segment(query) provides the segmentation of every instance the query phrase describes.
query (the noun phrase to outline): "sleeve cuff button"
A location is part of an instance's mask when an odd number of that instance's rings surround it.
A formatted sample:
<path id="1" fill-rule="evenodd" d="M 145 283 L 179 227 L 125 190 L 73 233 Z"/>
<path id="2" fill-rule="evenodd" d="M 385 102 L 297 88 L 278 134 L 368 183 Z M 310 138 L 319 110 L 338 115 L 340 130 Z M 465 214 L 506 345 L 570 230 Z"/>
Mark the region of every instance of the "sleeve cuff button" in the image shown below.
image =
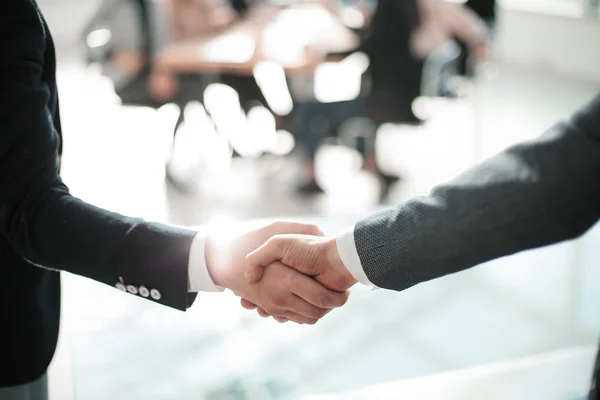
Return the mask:
<path id="1" fill-rule="evenodd" d="M 128 285 L 127 287 L 127 291 L 132 294 L 134 294 L 134 295 L 138 293 L 138 291 L 137 287 L 136 287 L 132 285 Z"/>
<path id="2" fill-rule="evenodd" d="M 157 301 L 161 299 L 161 295 L 159 291 L 156 289 L 152 289 L 150 292 L 152 299 L 157 300 Z"/>
<path id="3" fill-rule="evenodd" d="M 139 293 L 141 296 L 146 298 L 149 297 L 150 293 L 148 289 L 144 286 L 140 286 L 139 289 Z"/>

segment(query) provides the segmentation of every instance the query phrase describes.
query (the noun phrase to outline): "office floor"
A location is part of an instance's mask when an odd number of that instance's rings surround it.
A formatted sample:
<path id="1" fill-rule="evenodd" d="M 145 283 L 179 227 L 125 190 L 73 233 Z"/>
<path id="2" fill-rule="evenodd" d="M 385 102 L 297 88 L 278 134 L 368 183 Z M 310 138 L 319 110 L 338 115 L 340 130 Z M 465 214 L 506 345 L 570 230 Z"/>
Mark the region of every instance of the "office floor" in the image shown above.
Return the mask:
<path id="1" fill-rule="evenodd" d="M 355 289 L 346 308 L 337 310 L 314 327 L 280 325 L 243 310 L 231 294 L 201 294 L 187 314 L 169 310 L 75 276 L 64 274 L 64 306 L 60 344 L 50 377 L 53 399 L 93 400 L 98 399 L 296 399 L 306 395 L 339 391 L 578 346 L 595 345 L 600 328 L 599 228 L 578 241 L 510 257 L 399 293 Z M 293 193 L 299 170 L 297 159 L 234 160 L 229 168 L 196 168 L 203 190 L 193 195 L 183 195 L 164 184 L 164 159 L 168 148 L 170 111 L 119 107 L 105 81 L 73 60 L 60 65 L 59 82 L 65 141 L 64 178 L 74 194 L 98 206 L 149 219 L 191 225 L 205 223 L 223 224 L 243 219 L 287 216 L 312 219 L 332 234 L 372 211 L 377 184 L 371 177 L 330 167 L 323 169 L 325 182 L 344 182 L 330 185 L 330 193 L 315 200 L 299 199 Z M 514 142 L 535 137 L 557 120 L 567 116 L 599 90 L 600 85 L 562 78 L 549 73 L 493 65 L 485 72 L 469 100 L 441 105 L 435 117 L 423 129 L 384 126 L 379 139 L 380 161 L 385 168 L 402 174 L 406 178 L 392 190 L 391 203 L 428 191 L 436 183 L 452 177 L 481 157 L 489 156 Z M 326 166 L 352 165 L 354 154 L 331 147 L 319 155 Z M 185 146 L 192 160 L 202 158 L 203 133 L 192 125 Z"/>

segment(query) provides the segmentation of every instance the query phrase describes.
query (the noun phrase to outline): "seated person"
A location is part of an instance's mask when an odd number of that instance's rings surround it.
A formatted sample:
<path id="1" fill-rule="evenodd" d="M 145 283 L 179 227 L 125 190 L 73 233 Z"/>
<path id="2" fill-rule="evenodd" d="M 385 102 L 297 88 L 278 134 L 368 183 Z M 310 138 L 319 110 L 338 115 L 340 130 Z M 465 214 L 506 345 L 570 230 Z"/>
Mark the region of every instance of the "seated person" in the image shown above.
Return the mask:
<path id="1" fill-rule="evenodd" d="M 460 73 L 466 74 L 466 61 L 470 56 L 476 61 L 484 61 L 489 57 L 488 42 L 488 33 L 492 26 L 495 19 L 495 2 L 487 0 L 468 1 L 464 7 L 441 0 L 418 0 L 418 4 L 422 23 L 412 36 L 411 41 L 412 50 L 415 56 L 422 59 L 426 57 L 435 49 L 452 39 L 457 39 L 462 49 Z"/>
<path id="2" fill-rule="evenodd" d="M 102 73 L 112 81 L 117 92 L 132 84 L 136 77 L 141 74 L 147 61 L 150 44 L 147 39 L 150 35 L 149 20 L 149 15 L 146 3 L 142 0 L 105 0 L 100 3 L 99 8 L 87 24 L 83 31 L 83 39 L 87 46 L 88 51 L 87 56 L 89 62 L 100 62 L 102 66 Z M 110 36 L 97 42 L 96 37 L 101 27 L 110 31 Z"/>
<path id="3" fill-rule="evenodd" d="M 152 69 L 152 58 L 162 49 L 172 42 L 204 37 L 219 33 L 238 20 L 239 16 L 229 3 L 224 1 L 215 3 L 207 0 L 166 0 L 155 2 L 144 0 L 102 0 L 99 8 L 82 33 L 88 42 L 93 33 L 105 27 L 110 31 L 109 43 L 104 43 L 101 49 L 88 45 L 89 54 L 103 65 L 103 72 L 114 84 L 115 90 L 126 104 L 141 104 L 158 106 L 174 99 L 180 88 L 177 80 L 173 75 Z"/>
<path id="4" fill-rule="evenodd" d="M 219 33 L 236 21 L 238 17 L 237 13 L 228 2 L 224 1 L 194 0 L 168 0 L 171 21 L 170 23 L 173 40 L 178 41 L 193 38 L 205 37 Z"/>
<path id="5" fill-rule="evenodd" d="M 379 0 L 375 11 L 358 47 L 354 50 L 333 56 L 338 59 L 357 51 L 363 52 L 369 57 L 370 63 L 367 73 L 370 78 L 370 90 L 364 99 L 359 100 L 361 110 L 358 114 L 370 118 L 376 127 L 385 122 L 408 123 L 421 123 L 412 110 L 412 102 L 420 95 L 423 61 L 433 50 L 442 45 L 455 36 L 469 45 L 469 51 L 484 57 L 487 55 L 486 41 L 487 31 L 484 24 L 476 14 L 462 7 L 439 0 Z M 312 127 L 325 125 L 303 122 L 298 137 L 307 149 L 308 158 L 305 164 L 306 181 L 299 186 L 298 192 L 302 194 L 313 194 L 323 192 L 315 180 L 313 161 L 322 133 L 309 131 Z M 378 168 L 374 154 L 365 154 L 364 168 L 376 174 L 382 182 L 382 197 L 385 197 L 390 186 L 397 178 L 387 175 Z M 335 114 L 327 123 L 331 126 L 337 126 L 341 111 L 336 109 Z M 321 109 L 319 119 L 324 120 L 328 109 L 334 109 L 332 104 Z M 356 107 L 345 110 L 348 118 L 357 115 L 355 111 Z M 364 147 L 374 148 L 372 144 Z M 320 108 L 317 104 L 311 108 Z"/>

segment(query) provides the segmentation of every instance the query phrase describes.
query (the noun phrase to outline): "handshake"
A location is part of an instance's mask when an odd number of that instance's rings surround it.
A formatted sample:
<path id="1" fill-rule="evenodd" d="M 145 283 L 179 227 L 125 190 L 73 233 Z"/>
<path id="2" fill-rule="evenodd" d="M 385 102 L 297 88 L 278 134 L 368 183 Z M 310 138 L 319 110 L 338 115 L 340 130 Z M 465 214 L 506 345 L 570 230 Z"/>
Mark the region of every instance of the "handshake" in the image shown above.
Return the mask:
<path id="1" fill-rule="evenodd" d="M 242 298 L 241 305 L 249 310 L 256 309 L 262 317 L 272 317 L 279 322 L 292 321 L 303 324 L 314 324 L 334 308 L 344 305 L 349 297 L 348 289 L 357 282 L 344 265 L 338 253 L 335 238 L 326 236 L 314 225 L 292 222 L 276 222 L 257 229 L 235 232 L 211 232 L 206 239 L 205 255 L 208 271 L 214 283 L 218 286 L 232 290 L 236 295 Z"/>

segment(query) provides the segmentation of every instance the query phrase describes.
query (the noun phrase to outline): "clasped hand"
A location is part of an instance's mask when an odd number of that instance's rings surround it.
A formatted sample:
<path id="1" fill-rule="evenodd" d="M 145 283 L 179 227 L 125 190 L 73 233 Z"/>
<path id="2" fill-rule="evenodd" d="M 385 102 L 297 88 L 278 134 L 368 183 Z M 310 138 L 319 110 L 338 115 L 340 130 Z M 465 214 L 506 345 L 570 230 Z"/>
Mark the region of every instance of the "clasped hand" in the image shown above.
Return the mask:
<path id="1" fill-rule="evenodd" d="M 349 295 L 348 288 L 356 282 L 345 268 L 336 252 L 334 239 L 323 237 L 323 233 L 314 225 L 294 222 L 277 222 L 252 230 L 241 230 L 233 235 L 230 230 L 221 233 L 213 231 L 208 235 L 206 245 L 206 257 L 209 273 L 216 285 L 229 289 L 242 298 L 242 305 L 249 309 L 257 308 L 260 315 L 265 317 L 272 316 L 279 322 L 292 321 L 303 324 L 313 324 L 333 309 L 345 304 Z"/>

